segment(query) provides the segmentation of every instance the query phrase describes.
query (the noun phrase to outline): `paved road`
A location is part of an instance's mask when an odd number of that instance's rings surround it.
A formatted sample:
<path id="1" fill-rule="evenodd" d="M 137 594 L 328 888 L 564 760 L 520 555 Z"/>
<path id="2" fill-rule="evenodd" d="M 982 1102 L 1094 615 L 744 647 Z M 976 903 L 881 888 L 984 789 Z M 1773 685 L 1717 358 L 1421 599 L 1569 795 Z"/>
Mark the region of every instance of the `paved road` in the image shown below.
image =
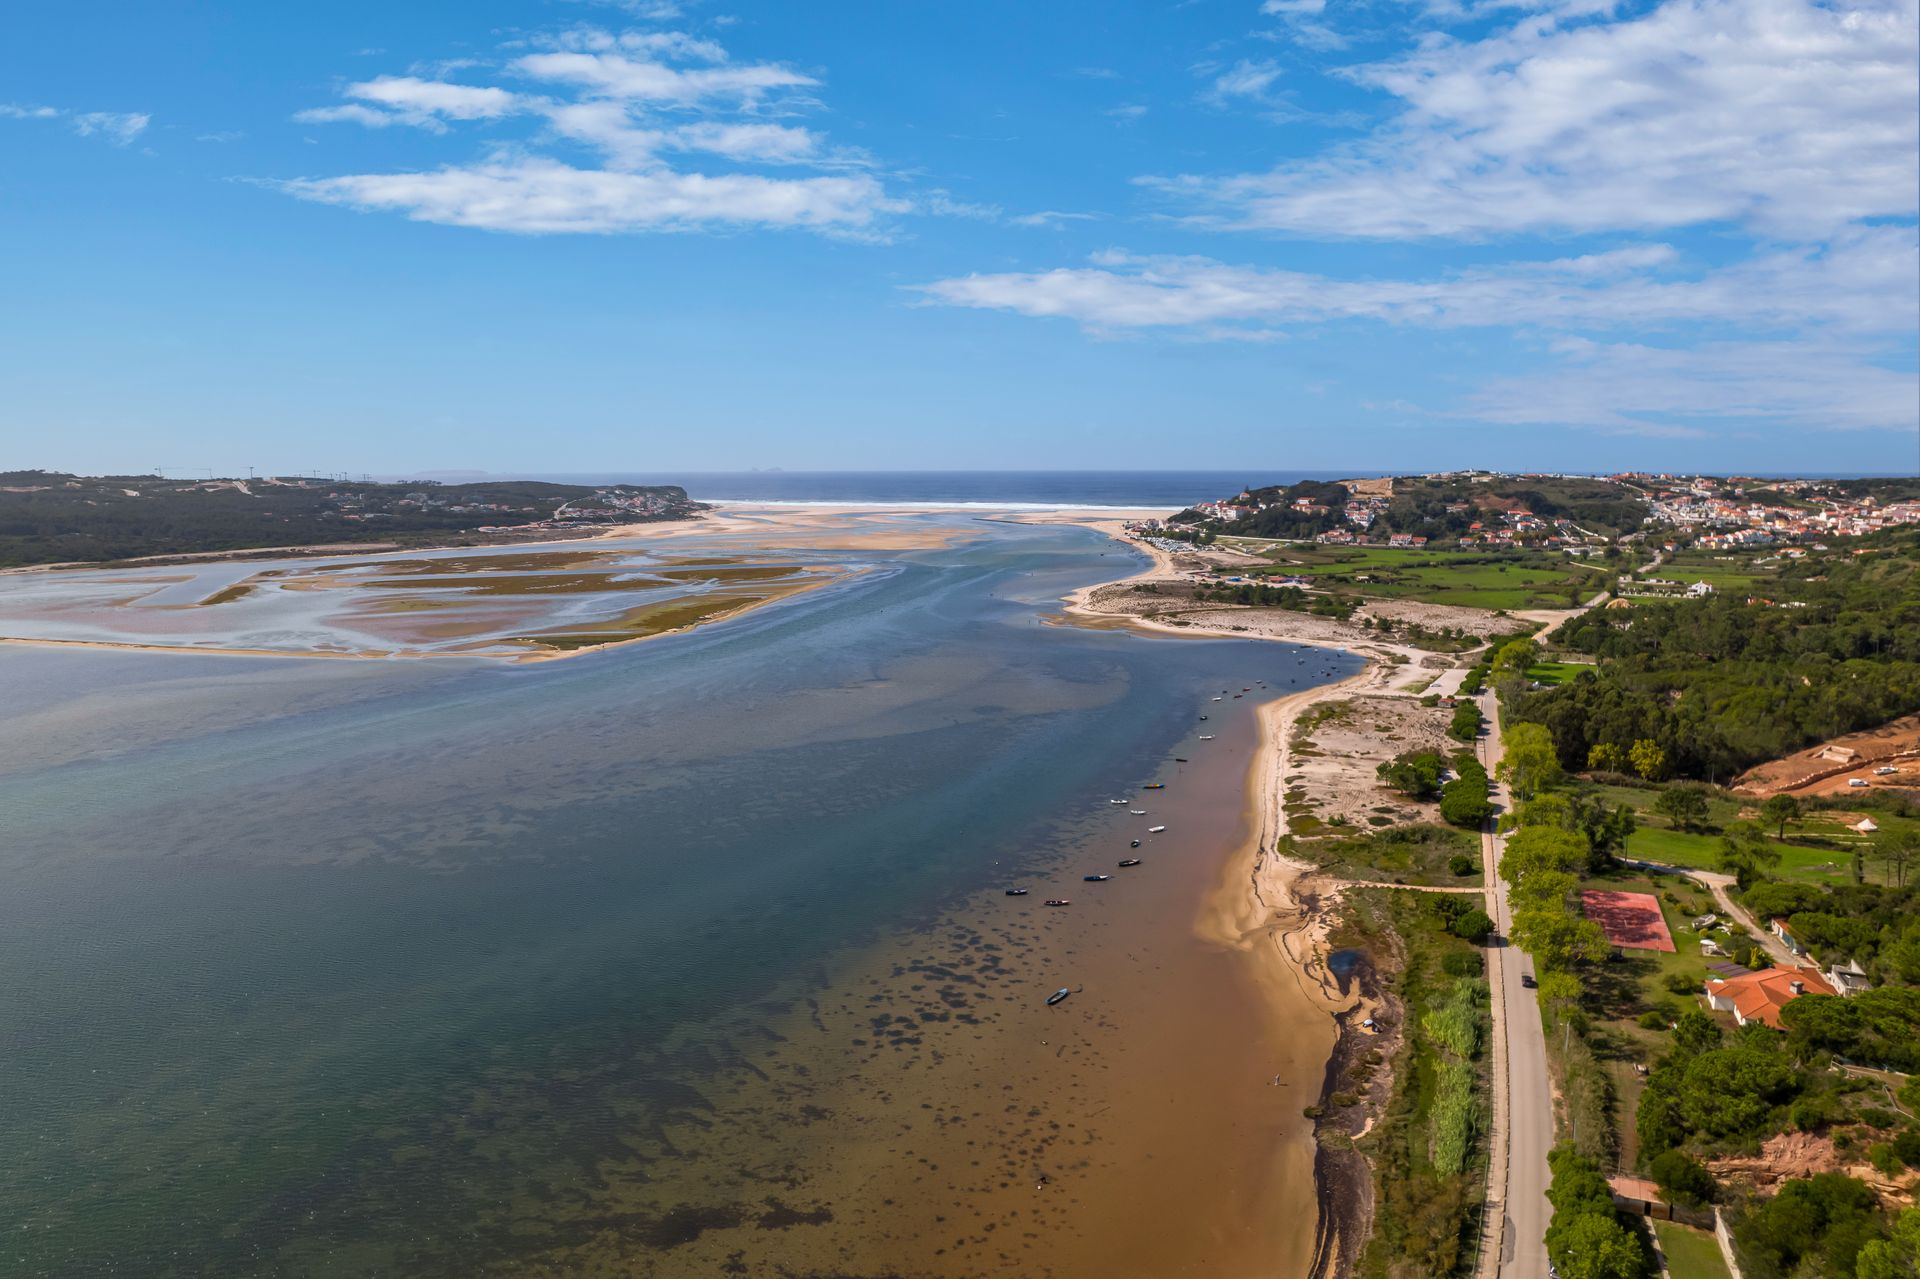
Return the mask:
<path id="1" fill-rule="evenodd" d="M 1483 835 L 1483 856 L 1488 864 L 1493 916 L 1500 944 L 1489 950 L 1489 981 L 1495 985 L 1494 997 L 1503 1007 L 1504 1052 L 1496 1052 L 1496 1063 L 1505 1066 L 1505 1159 L 1496 1152 L 1492 1172 L 1503 1184 L 1492 1185 L 1490 1195 L 1504 1203 L 1505 1223 L 1497 1273 L 1500 1279 L 1545 1279 L 1549 1265 L 1543 1238 L 1552 1212 L 1545 1193 L 1550 1176 L 1546 1158 L 1553 1144 L 1554 1128 L 1543 1026 L 1534 991 L 1522 986 L 1522 977 L 1533 973 L 1531 958 L 1504 942 L 1512 925 L 1507 886 L 1492 873 L 1505 840 L 1488 832 Z M 1500 757 L 1502 740 L 1497 699 L 1490 694 L 1482 701 L 1488 716 L 1488 731 L 1480 745 L 1490 773 Z M 1504 784 L 1494 782 L 1494 799 L 1503 809 L 1508 799 Z M 1496 1103 L 1495 1142 L 1500 1142 L 1499 1107 Z"/>

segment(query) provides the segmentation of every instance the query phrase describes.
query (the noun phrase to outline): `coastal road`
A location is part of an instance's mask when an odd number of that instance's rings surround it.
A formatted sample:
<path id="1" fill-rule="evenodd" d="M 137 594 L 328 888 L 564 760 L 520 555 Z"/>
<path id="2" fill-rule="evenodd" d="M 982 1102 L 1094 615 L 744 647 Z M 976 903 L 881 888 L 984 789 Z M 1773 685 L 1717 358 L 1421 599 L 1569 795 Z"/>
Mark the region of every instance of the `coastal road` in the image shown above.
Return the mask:
<path id="1" fill-rule="evenodd" d="M 1533 970 L 1530 958 L 1506 942 L 1512 922 L 1507 887 L 1495 872 L 1505 840 L 1488 829 L 1482 835 L 1483 863 L 1498 943 L 1487 951 L 1494 1009 L 1495 1102 L 1489 1200 L 1499 1208 L 1502 1230 L 1485 1238 L 1479 1274 L 1484 1279 L 1543 1279 L 1549 1272 L 1544 1236 L 1552 1210 L 1544 1194 L 1550 1177 L 1546 1158 L 1555 1138 L 1543 1024 L 1534 992 L 1521 983 Z M 1489 693 L 1481 702 L 1487 716 L 1487 732 L 1478 745 L 1490 775 L 1502 752 L 1498 699 Z M 1509 799 L 1504 784 L 1493 782 L 1495 804 L 1504 811 Z"/>

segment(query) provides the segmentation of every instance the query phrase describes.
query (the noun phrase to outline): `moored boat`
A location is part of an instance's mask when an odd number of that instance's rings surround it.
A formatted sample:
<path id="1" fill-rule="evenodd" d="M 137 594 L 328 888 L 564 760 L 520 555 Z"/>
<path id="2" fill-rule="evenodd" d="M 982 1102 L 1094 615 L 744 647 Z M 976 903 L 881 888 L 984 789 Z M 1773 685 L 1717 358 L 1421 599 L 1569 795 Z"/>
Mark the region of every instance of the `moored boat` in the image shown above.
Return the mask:
<path id="1" fill-rule="evenodd" d="M 1106 874 L 1090 874 L 1082 876 L 1085 882 L 1103 882 L 1111 879 L 1112 877 Z"/>
<path id="2" fill-rule="evenodd" d="M 1060 988 L 1046 998 L 1046 1003 L 1049 1007 L 1057 1004 L 1068 998 L 1071 992 L 1069 988 Z"/>
<path id="3" fill-rule="evenodd" d="M 1021 896 L 1028 895 L 1030 890 L 1023 888 L 1009 888 L 1005 890 L 1005 896 Z"/>
<path id="4" fill-rule="evenodd" d="M 1163 783 L 1149 783 L 1142 786 L 1142 790 L 1157 790 L 1166 788 Z"/>
<path id="5" fill-rule="evenodd" d="M 1071 904 L 1070 899 L 1047 899 L 1044 903 L 1045 906 L 1052 907 L 1065 907 Z"/>
<path id="6" fill-rule="evenodd" d="M 1159 833 L 1163 832 L 1168 828 L 1164 825 L 1157 825 L 1149 828 L 1148 833 Z"/>
<path id="7" fill-rule="evenodd" d="M 1124 867 L 1133 867 L 1141 865 L 1141 859 L 1137 858 L 1127 858 L 1119 861 L 1117 866 Z"/>

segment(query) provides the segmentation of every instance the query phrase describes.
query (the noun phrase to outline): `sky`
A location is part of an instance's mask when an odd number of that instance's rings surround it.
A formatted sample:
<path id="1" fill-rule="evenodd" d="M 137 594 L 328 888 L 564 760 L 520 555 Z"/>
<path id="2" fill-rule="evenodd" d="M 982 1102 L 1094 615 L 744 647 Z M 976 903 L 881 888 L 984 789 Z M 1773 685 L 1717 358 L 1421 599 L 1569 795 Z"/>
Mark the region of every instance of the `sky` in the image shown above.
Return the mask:
<path id="1" fill-rule="evenodd" d="M 20 8 L 0 57 L 0 466 L 101 472 L 593 472 L 750 469 L 1505 469 L 1920 472 L 1920 0 L 1054 0 L 958 4 L 745 0 L 332 0 L 320 6 L 146 2 Z"/>

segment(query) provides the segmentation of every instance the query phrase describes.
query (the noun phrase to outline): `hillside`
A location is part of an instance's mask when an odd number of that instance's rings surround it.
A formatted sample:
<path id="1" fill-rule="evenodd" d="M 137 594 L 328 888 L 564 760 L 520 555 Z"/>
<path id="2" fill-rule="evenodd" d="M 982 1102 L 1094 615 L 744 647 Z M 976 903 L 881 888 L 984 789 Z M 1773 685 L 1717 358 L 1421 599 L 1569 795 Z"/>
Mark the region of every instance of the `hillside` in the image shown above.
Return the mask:
<path id="1" fill-rule="evenodd" d="M 681 518 L 700 508 L 678 487 L 615 486 L 599 488 L 526 481 L 494 481 L 459 485 L 351 483 L 312 478 L 223 479 L 194 482 L 147 476 L 86 477 L 56 472 L 0 471 L 0 566 L 106 561 L 146 556 L 369 542 L 415 544 L 483 535 L 494 541 L 553 534 L 581 526 Z"/>
<path id="2" fill-rule="evenodd" d="M 1481 529 L 1512 528 L 1543 537 L 1556 533 L 1615 536 L 1639 528 L 1649 509 L 1640 491 L 1609 479 L 1547 475 L 1458 474 L 1397 477 L 1388 482 L 1311 482 L 1248 490 L 1233 501 L 1239 516 L 1219 522 L 1220 531 L 1232 535 L 1272 538 L 1309 538 L 1344 528 L 1379 537 L 1402 534 L 1434 540 L 1457 540 Z M 1175 518 L 1183 522 L 1204 522 L 1207 514 L 1194 509 Z"/>

